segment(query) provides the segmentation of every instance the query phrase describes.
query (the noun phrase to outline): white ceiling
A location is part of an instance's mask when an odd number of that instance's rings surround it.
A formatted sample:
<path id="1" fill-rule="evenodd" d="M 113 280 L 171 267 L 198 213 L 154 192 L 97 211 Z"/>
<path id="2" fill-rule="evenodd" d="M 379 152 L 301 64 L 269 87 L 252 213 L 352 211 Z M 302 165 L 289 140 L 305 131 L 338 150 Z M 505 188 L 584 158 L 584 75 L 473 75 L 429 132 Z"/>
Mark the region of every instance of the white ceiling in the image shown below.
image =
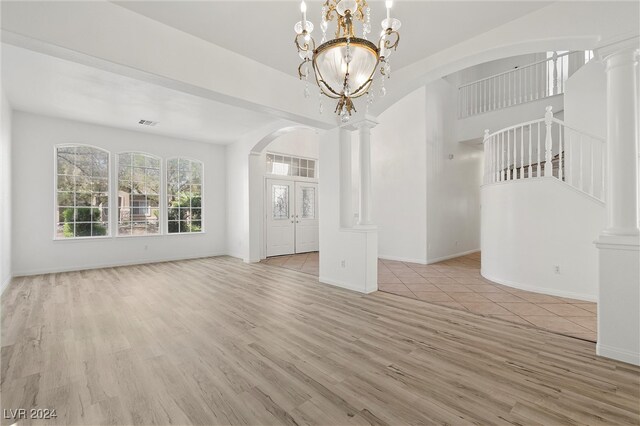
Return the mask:
<path id="1" fill-rule="evenodd" d="M 2 44 L 2 83 L 8 99 L 14 109 L 109 126 L 207 142 L 227 144 L 234 141 L 246 133 L 272 121 L 272 117 L 148 83 L 128 77 L 90 67 L 10 45 Z M 138 125 L 140 119 L 159 121 L 156 127 Z"/>
<path id="2" fill-rule="evenodd" d="M 172 1 L 135 0 L 131 1 L 115 1 L 118 5 L 223 47 L 296 77 L 299 61 L 293 42 L 295 34 L 293 27 L 300 18 L 299 1 Z M 543 1 L 403 1 L 394 2 L 393 15 L 402 21 L 400 45 L 392 60 L 393 69 L 399 69 L 444 49 L 550 4 Z M 316 27 L 313 34 L 317 43 L 322 38 L 319 26 L 322 1 L 310 0 L 308 4 L 308 18 Z M 383 1 L 370 1 L 373 34 L 379 35 L 381 19 L 385 17 L 386 10 Z M 335 24 L 330 24 L 328 35 L 335 31 Z"/>

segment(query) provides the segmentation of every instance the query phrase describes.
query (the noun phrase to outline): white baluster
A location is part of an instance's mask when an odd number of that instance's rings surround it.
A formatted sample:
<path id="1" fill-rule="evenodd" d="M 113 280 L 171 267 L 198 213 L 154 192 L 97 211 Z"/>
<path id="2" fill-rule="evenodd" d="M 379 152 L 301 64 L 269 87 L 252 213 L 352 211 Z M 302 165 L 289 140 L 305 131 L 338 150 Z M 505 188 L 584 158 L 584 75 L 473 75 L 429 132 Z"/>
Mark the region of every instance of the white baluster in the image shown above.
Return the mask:
<path id="1" fill-rule="evenodd" d="M 483 141 L 484 153 L 485 160 L 484 175 L 484 180 L 485 184 L 489 183 L 489 179 L 490 157 L 489 134 L 489 129 L 485 129 Z"/>
<path id="2" fill-rule="evenodd" d="M 539 65 L 534 65 L 533 70 L 534 86 L 533 84 L 532 91 L 533 100 L 538 99 L 540 81 L 539 83 L 539 75 L 538 73 Z"/>
<path id="3" fill-rule="evenodd" d="M 569 184 L 573 186 L 574 182 L 573 163 L 573 133 L 570 129 L 568 132 L 569 136 L 569 140 L 565 140 L 565 151 L 567 151 L 567 155 L 565 157 L 565 162 L 568 166 L 568 176 L 567 176 Z"/>
<path id="4" fill-rule="evenodd" d="M 487 86 L 488 80 L 484 80 L 483 83 L 483 93 L 482 108 L 483 112 L 486 112 L 487 110 Z"/>
<path id="5" fill-rule="evenodd" d="M 541 173 L 541 135 L 540 122 L 538 122 L 537 125 L 537 170 L 536 177 L 540 177 Z"/>
<path id="6" fill-rule="evenodd" d="M 495 134 L 491 139 L 492 149 L 492 178 L 492 182 L 496 182 L 497 181 L 497 177 L 496 173 L 497 169 L 495 152 L 497 152 L 496 138 Z"/>
<path id="7" fill-rule="evenodd" d="M 564 93 L 564 79 L 565 67 L 565 63 L 567 58 L 568 57 L 564 56 L 561 61 L 560 74 L 560 80 L 559 84 L 560 88 L 560 92 L 558 93 Z"/>
<path id="8" fill-rule="evenodd" d="M 517 179 L 517 130 L 515 127 L 513 130 L 513 179 Z"/>
<path id="9" fill-rule="evenodd" d="M 552 94 L 554 95 L 558 94 L 558 76 L 557 61 L 558 57 L 557 52 L 554 52 L 553 55 L 553 90 Z"/>
<path id="10" fill-rule="evenodd" d="M 504 132 L 503 132 L 499 135 L 501 135 L 501 152 L 500 156 L 501 156 L 500 160 L 501 164 L 501 179 L 499 180 L 503 181 L 506 180 L 506 176 L 504 157 L 505 152 L 504 141 Z"/>
<path id="11" fill-rule="evenodd" d="M 552 110 L 552 106 L 547 106 L 545 116 L 546 133 L 545 142 L 545 155 L 544 176 L 552 176 L 552 136 L 551 131 L 553 115 Z"/>
<path id="12" fill-rule="evenodd" d="M 559 157 L 558 179 L 562 181 L 563 179 L 563 126 L 559 124 L 558 123 L 559 139 L 559 150 L 558 148 L 559 156 Z"/>
<path id="13" fill-rule="evenodd" d="M 492 90 L 492 100 L 493 110 L 497 109 L 496 108 L 496 100 L 497 96 L 496 85 L 497 80 L 494 76 L 494 78 L 492 78 L 492 86 L 491 84 Z"/>
<path id="14" fill-rule="evenodd" d="M 577 135 L 578 137 L 578 144 L 580 152 L 579 153 L 579 186 L 578 184 L 579 189 L 583 190 L 583 140 L 581 135 Z"/>
<path id="15" fill-rule="evenodd" d="M 528 174 L 528 178 L 532 178 L 532 125 L 530 124 L 528 125 L 529 129 L 529 144 L 528 155 L 529 159 Z"/>
<path id="16" fill-rule="evenodd" d="M 523 80 L 523 73 L 521 69 L 518 69 L 517 74 L 518 72 L 519 78 L 519 99 L 519 103 L 522 103 L 523 101 L 523 91 L 524 87 Z"/>
<path id="17" fill-rule="evenodd" d="M 524 178 L 524 128 L 522 125 L 520 129 L 521 131 L 521 135 L 520 154 L 520 166 L 521 164 L 520 171 L 520 179 Z"/>
<path id="18" fill-rule="evenodd" d="M 507 180 L 511 180 L 511 172 L 510 168 L 511 154 L 510 156 L 511 151 L 510 136 L 510 132 L 511 131 L 507 130 L 507 162 L 506 166 L 507 170 Z"/>

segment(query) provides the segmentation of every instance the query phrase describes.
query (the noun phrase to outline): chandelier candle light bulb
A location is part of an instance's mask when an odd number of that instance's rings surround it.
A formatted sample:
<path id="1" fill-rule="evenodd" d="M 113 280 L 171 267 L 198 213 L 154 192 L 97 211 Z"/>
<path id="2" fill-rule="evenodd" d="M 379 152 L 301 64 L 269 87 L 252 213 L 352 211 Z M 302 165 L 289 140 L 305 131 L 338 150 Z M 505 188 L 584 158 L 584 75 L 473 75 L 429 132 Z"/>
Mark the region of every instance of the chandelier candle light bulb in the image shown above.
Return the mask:
<path id="1" fill-rule="evenodd" d="M 387 16 L 382 22 L 383 32 L 377 45 L 365 39 L 370 30 L 370 10 L 366 0 L 325 0 L 322 9 L 321 27 L 323 34 L 322 42 L 317 48 L 311 33 L 314 25 L 306 20 L 306 3 L 302 1 L 300 7 L 302 21 L 295 25 L 296 37 L 294 41 L 302 62 L 298 67 L 299 79 L 307 78 L 312 67 L 321 95 L 338 101 L 335 111 L 345 122 L 356 111 L 353 100 L 367 94 L 368 105 L 373 99 L 370 92 L 377 71 L 379 70 L 382 79 L 389 77 L 389 54 L 398 47 L 400 21 L 391 17 L 390 10 L 393 1 L 386 0 Z M 336 22 L 335 38 L 325 41 L 326 32 L 330 21 Z M 355 21 L 362 22 L 362 37 L 356 35 Z"/>
<path id="2" fill-rule="evenodd" d="M 306 31 L 306 11 L 307 9 L 305 1 L 302 1 L 300 7 L 301 12 L 302 16 L 301 23 L 302 21 L 302 28 L 303 32 Z"/>

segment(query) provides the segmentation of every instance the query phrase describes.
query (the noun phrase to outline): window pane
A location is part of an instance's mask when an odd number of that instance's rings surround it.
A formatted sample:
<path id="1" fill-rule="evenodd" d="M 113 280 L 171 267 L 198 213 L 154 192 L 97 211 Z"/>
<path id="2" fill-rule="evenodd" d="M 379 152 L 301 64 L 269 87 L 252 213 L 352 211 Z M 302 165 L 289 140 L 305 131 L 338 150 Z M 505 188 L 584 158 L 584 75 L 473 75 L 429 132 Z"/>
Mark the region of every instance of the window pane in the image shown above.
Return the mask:
<path id="1" fill-rule="evenodd" d="M 108 227 L 108 226 L 107 222 L 94 222 L 90 225 L 92 225 L 92 236 L 103 236 L 107 235 Z"/>
<path id="2" fill-rule="evenodd" d="M 276 220 L 283 220 L 289 218 L 289 187 L 286 185 L 272 185 L 272 218 Z"/>
<path id="3" fill-rule="evenodd" d="M 57 181 L 57 187 L 59 191 L 66 191 L 75 192 L 75 177 L 70 175 L 59 175 Z"/>
<path id="4" fill-rule="evenodd" d="M 109 156 L 108 152 L 96 148 L 85 146 L 66 146 L 56 148 L 57 184 L 58 191 L 56 199 L 58 210 L 56 225 L 56 238 L 64 238 L 103 236 L 108 235 L 109 175 Z"/>
<path id="5" fill-rule="evenodd" d="M 293 157 L 270 153 L 266 154 L 266 167 L 267 173 L 286 176 L 297 176 L 315 178 L 315 168 L 316 160 Z"/>
<path id="6" fill-rule="evenodd" d="M 160 158 L 141 153 L 119 153 L 118 212 L 119 224 L 118 235 L 144 235 L 160 233 L 158 224 L 160 212 L 158 195 L 160 184 Z"/>
<path id="7" fill-rule="evenodd" d="M 167 172 L 167 187 L 168 195 L 167 199 L 168 223 L 168 233 L 175 233 L 201 232 L 201 222 L 202 212 L 201 208 L 203 164 L 200 162 L 180 158 L 167 161 L 169 166 Z"/>
<path id="8" fill-rule="evenodd" d="M 74 206 L 74 193 L 72 192 L 58 192 L 57 199 L 58 206 Z"/>
<path id="9" fill-rule="evenodd" d="M 127 221 L 121 221 L 120 223 L 119 221 L 118 231 L 118 235 L 131 235 L 131 223 Z"/>
<path id="10" fill-rule="evenodd" d="M 311 219 L 315 218 L 315 187 L 304 187 L 302 190 L 302 218 Z"/>
<path id="11" fill-rule="evenodd" d="M 169 221 L 168 224 L 168 232 L 171 233 L 178 233 L 179 231 L 179 222 L 175 221 Z"/>

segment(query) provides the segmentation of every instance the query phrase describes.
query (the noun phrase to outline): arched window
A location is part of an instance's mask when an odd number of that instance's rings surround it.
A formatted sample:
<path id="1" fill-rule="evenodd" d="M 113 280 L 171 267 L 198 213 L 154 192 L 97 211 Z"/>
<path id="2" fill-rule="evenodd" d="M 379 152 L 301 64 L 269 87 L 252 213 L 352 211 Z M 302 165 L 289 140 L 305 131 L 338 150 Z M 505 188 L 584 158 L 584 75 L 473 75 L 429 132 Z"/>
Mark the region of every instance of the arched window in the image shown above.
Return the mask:
<path id="1" fill-rule="evenodd" d="M 167 183 L 168 233 L 191 233 L 203 231 L 203 205 L 202 200 L 203 166 L 202 162 L 179 158 L 167 160 Z"/>
<path id="2" fill-rule="evenodd" d="M 56 147 L 56 230 L 55 239 L 98 237 L 109 237 L 109 152 L 101 149 L 83 145 L 62 145 Z"/>
<path id="3" fill-rule="evenodd" d="M 148 154 L 131 152 L 118 153 L 118 236 L 160 235 L 160 176 L 160 158 Z"/>

